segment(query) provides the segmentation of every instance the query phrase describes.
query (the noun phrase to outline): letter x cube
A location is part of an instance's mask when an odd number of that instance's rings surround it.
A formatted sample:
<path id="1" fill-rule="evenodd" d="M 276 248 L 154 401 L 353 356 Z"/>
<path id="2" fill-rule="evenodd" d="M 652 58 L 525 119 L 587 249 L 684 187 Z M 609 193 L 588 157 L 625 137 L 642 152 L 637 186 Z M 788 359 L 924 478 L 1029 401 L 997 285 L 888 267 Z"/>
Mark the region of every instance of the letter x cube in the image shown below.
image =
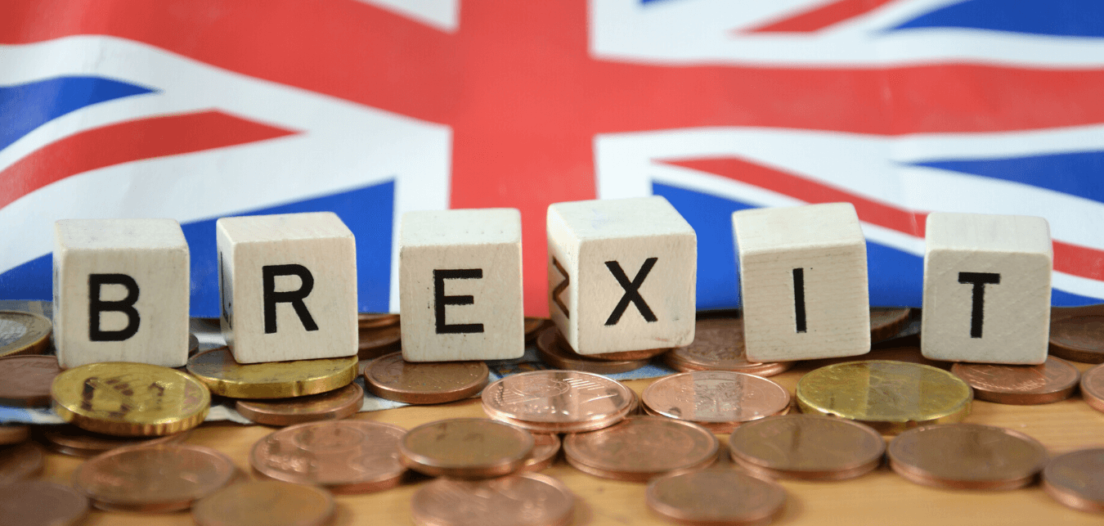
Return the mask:
<path id="1" fill-rule="evenodd" d="M 295 214 L 222 218 L 216 222 L 221 309 L 221 331 L 238 363 L 256 363 L 354 356 L 358 351 L 356 254 L 354 235 L 333 212 Z"/>
<path id="2" fill-rule="evenodd" d="M 665 198 L 657 197 L 560 203 L 549 206 L 547 217 L 549 297 L 550 316 L 573 349 L 580 354 L 598 354 L 681 346 L 693 343 L 695 323 L 696 234 L 689 224 Z"/>
<path id="3" fill-rule="evenodd" d="M 1045 362 L 1048 352 L 1051 291 L 1052 247 L 1047 221 L 1040 217 L 949 213 L 932 213 L 927 217 L 921 348 L 924 357 L 937 360 L 1008 364 L 1039 364 Z"/>
<path id="4" fill-rule="evenodd" d="M 85 219 L 57 221 L 55 225 L 54 274 L 54 339 L 60 367 L 69 368 L 91 363 L 118 361 L 136 362 L 173 367 L 185 366 L 188 356 L 189 314 L 189 249 L 179 224 L 172 219 Z"/>
<path id="5" fill-rule="evenodd" d="M 524 354 L 524 331 L 520 211 L 513 209 L 483 209 L 409 212 L 403 215 L 400 229 L 399 278 L 402 345 L 403 359 L 413 362 L 475 360 L 519 358 Z"/>

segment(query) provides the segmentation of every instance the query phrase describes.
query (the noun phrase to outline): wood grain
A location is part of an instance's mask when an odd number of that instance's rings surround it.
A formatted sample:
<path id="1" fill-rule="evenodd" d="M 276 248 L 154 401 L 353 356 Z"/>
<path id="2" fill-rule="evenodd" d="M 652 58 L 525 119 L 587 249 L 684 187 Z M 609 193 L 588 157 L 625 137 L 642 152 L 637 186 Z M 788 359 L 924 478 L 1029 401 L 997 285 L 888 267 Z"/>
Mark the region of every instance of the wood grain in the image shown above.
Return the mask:
<path id="1" fill-rule="evenodd" d="M 1102 516 L 1067 509 L 1045 495 L 1038 484 L 1019 490 L 1004 492 L 958 491 L 927 488 L 907 482 L 884 466 L 869 475 L 845 482 L 781 482 L 789 493 L 785 513 L 775 525 L 856 524 L 1005 526 L 1009 524 L 1100 524 Z M 1104 445 L 1104 415 L 1093 410 L 1076 395 L 1068 400 L 1043 406 L 1013 406 L 974 401 L 973 412 L 965 421 L 1006 427 L 1026 433 L 1041 441 L 1053 455 L 1084 447 Z M 543 472 L 562 480 L 578 497 L 575 525 L 668 524 L 647 510 L 644 498 L 645 485 L 600 479 L 578 472 L 561 461 Z M 338 509 L 333 525 L 374 524 L 411 524 L 409 504 L 412 495 L 425 478 L 382 493 L 337 497 Z M 247 459 L 251 446 L 274 428 L 211 422 L 194 431 L 186 442 L 213 447 L 229 455 L 248 476 L 253 476 Z M 440 406 L 412 407 L 358 414 L 354 418 L 392 423 L 407 428 L 443 418 L 484 416 L 478 398 Z M 157 515 L 93 512 L 85 525 L 193 525 L 189 512 Z M 81 459 L 49 453 L 44 478 L 67 484 Z M 810 369 L 800 366 L 774 378 L 792 392 L 799 378 Z M 639 393 L 654 380 L 638 380 L 625 383 Z M 721 435 L 723 451 L 727 451 L 727 435 Z M 1076 364 L 1083 371 L 1092 365 Z"/>

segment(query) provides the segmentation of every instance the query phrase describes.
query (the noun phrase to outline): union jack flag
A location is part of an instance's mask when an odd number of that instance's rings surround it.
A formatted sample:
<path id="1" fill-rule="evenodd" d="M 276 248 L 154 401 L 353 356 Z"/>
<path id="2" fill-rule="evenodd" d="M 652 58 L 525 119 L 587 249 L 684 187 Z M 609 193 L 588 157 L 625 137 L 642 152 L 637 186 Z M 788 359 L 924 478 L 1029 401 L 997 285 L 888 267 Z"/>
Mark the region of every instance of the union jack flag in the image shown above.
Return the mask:
<path id="1" fill-rule="evenodd" d="M 214 220 L 223 216 L 333 210 L 351 227 L 358 241 L 359 308 L 364 311 L 397 310 L 397 219 L 408 210 L 513 206 L 522 210 L 527 313 L 547 313 L 545 210 L 553 202 L 663 194 L 698 231 L 698 308 L 709 309 L 740 304 L 730 214 L 741 208 L 841 201 L 854 202 L 869 242 L 871 301 L 877 305 L 920 305 L 925 214 L 934 210 L 1037 215 L 1049 219 L 1054 240 L 1054 303 L 1067 306 L 1104 299 L 1104 183 L 1104 3 L 1094 0 L 573 0 L 533 1 L 503 0 L 4 0 L 0 31 L 0 298 L 50 299 L 52 223 L 59 218 L 170 217 L 180 220 L 192 250 L 192 315 L 218 315 Z"/>

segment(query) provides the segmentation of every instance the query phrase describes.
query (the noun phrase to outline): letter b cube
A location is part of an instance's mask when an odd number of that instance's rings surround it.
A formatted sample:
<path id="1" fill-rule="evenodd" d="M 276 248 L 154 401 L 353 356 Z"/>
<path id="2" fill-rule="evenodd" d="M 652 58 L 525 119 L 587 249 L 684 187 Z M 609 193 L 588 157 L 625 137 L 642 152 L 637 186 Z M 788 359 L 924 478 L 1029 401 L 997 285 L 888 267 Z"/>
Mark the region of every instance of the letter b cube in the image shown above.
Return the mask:
<path id="1" fill-rule="evenodd" d="M 189 249 L 179 224 L 172 219 L 87 219 L 57 221 L 55 225 L 54 274 L 54 339 L 60 367 L 69 368 L 91 363 L 115 361 L 137 362 L 172 367 L 185 366 L 188 357 L 189 315 Z"/>
<path id="2" fill-rule="evenodd" d="M 216 224 L 222 316 L 221 323 L 222 331 L 236 361 L 240 363 L 256 363 L 353 356 L 358 353 L 356 256 L 354 235 L 333 212 L 280 215 L 232 217 L 219 219 Z"/>

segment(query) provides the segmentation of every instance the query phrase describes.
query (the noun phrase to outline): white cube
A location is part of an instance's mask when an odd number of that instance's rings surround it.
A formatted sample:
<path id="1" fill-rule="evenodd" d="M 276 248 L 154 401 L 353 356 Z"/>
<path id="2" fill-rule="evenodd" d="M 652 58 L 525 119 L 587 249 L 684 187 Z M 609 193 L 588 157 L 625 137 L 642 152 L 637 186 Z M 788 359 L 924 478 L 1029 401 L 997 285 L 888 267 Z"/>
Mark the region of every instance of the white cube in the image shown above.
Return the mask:
<path id="1" fill-rule="evenodd" d="M 695 324 L 696 234 L 689 224 L 666 199 L 658 196 L 632 199 L 584 201 L 552 204 L 547 213 L 549 300 L 550 316 L 575 352 L 586 355 L 681 346 L 693 343 Z"/>
<path id="2" fill-rule="evenodd" d="M 236 361 L 242 364 L 353 356 L 358 353 L 356 249 L 354 235 L 333 212 L 277 215 L 221 218 L 216 224 L 221 302 L 221 329 Z"/>
<path id="3" fill-rule="evenodd" d="M 732 218 L 739 263 L 746 351 L 749 360 L 763 362 L 788 361 L 861 355 L 870 351 L 870 324 L 865 240 L 854 207 L 849 202 L 785 208 L 766 208 L 736 211 Z"/>
<path id="4" fill-rule="evenodd" d="M 172 367 L 185 366 L 188 358 L 190 272 L 188 246 L 178 221 L 168 219 L 85 219 L 57 221 L 55 225 L 55 245 L 53 257 L 54 339 L 60 367 L 69 368 L 91 363 L 115 361 L 137 362 Z"/>
<path id="5" fill-rule="evenodd" d="M 402 345 L 403 359 L 415 362 L 503 359 L 518 358 L 525 353 L 520 212 L 514 208 L 407 212 L 402 216 L 399 245 L 399 275 Z"/>
<path id="6" fill-rule="evenodd" d="M 949 213 L 930 213 L 926 223 L 926 248 L 924 264 L 923 318 L 921 333 L 921 349 L 925 357 L 936 360 L 1007 364 L 1041 364 L 1046 360 L 1048 352 L 1053 251 L 1047 220 L 1039 217 Z"/>

